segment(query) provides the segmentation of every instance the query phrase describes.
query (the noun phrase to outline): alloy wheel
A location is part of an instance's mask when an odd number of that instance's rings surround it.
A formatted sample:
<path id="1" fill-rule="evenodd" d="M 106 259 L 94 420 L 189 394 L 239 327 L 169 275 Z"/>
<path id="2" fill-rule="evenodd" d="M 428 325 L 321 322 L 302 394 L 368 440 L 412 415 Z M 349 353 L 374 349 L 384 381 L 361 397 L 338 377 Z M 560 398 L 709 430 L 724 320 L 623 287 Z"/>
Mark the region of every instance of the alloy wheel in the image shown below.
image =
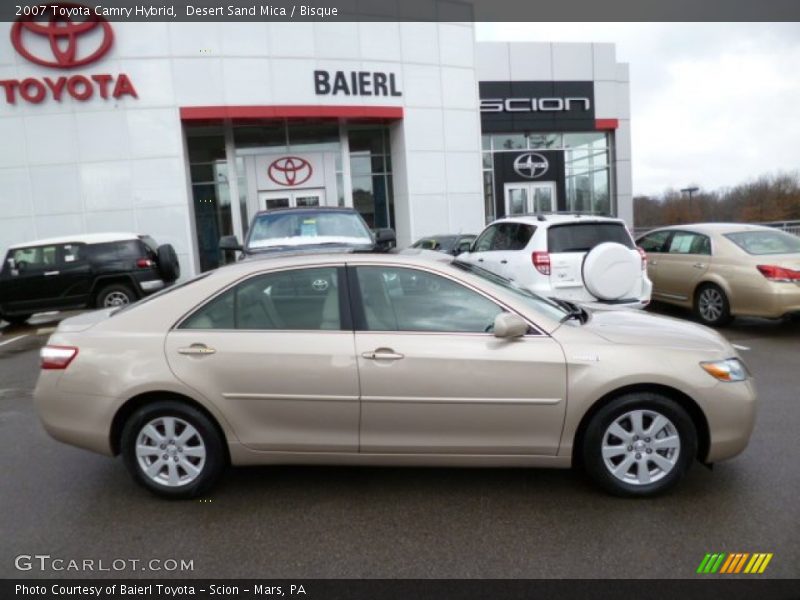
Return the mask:
<path id="1" fill-rule="evenodd" d="M 196 428 L 181 418 L 165 416 L 151 420 L 142 427 L 137 437 L 135 450 L 138 464 L 143 474 L 152 481 L 160 485 L 171 487 L 183 486 L 192 482 L 202 473 L 206 460 L 206 449 L 204 441 Z"/>
<path id="2" fill-rule="evenodd" d="M 126 293 L 119 291 L 113 291 L 104 297 L 103 304 L 105 308 L 124 306 L 130 304 L 130 298 Z"/>
<path id="3" fill-rule="evenodd" d="M 698 310 L 702 318 L 706 321 L 713 322 L 719 319 L 723 313 L 724 307 L 724 299 L 721 293 L 713 287 L 709 287 L 702 290 L 698 299 Z"/>
<path id="4" fill-rule="evenodd" d="M 656 482 L 665 477 L 674 469 L 680 456 L 681 444 L 680 437 L 675 426 L 669 418 L 653 410 L 640 409 L 627 412 L 614 420 L 607 428 L 602 439 L 602 455 L 605 466 L 616 479 L 631 485 L 642 486 Z"/>

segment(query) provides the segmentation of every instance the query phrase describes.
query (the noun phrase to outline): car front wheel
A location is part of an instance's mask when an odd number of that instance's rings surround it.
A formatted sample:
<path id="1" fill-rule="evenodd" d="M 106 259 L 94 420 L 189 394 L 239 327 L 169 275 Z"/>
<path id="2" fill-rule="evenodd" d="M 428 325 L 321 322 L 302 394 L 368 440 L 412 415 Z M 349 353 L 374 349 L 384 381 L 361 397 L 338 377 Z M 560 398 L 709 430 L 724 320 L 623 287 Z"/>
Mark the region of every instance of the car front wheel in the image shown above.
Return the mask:
<path id="1" fill-rule="evenodd" d="M 587 427 L 583 441 L 582 453 L 583 463 L 589 476 L 606 491 L 619 496 L 650 496 L 664 492 L 680 480 L 693 462 L 697 449 L 697 434 L 692 420 L 683 408 L 671 399 L 655 393 L 642 392 L 629 394 L 615 399 L 604 406 L 593 416 Z"/>
<path id="2" fill-rule="evenodd" d="M 121 450 L 126 466 L 136 481 L 158 495 L 171 498 L 192 498 L 209 490 L 221 475 L 226 462 L 223 441 L 215 426 L 204 413 L 188 405 L 174 401 L 160 401 L 146 406 L 136 411 L 127 421 L 122 431 Z"/>

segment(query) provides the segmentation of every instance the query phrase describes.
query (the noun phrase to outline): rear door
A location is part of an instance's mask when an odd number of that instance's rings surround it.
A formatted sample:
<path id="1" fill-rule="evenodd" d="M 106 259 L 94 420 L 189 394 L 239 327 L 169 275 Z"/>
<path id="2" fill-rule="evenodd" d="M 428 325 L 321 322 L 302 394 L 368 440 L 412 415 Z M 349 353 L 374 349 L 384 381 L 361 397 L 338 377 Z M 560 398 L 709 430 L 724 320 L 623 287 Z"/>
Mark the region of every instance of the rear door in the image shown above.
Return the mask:
<path id="1" fill-rule="evenodd" d="M 167 335 L 165 350 L 170 367 L 178 378 L 220 407 L 242 444 L 254 450 L 304 452 L 358 452 L 359 386 L 352 331 L 343 268 L 324 266 L 274 271 L 253 276 L 224 292 L 197 310 Z"/>
<path id="2" fill-rule="evenodd" d="M 676 300 L 688 300 L 692 297 L 694 290 L 701 278 L 708 269 L 711 261 L 711 242 L 708 236 L 693 232 L 676 230 L 668 242 L 665 252 L 660 255 L 658 263 L 658 271 L 659 295 Z"/>
<path id="3" fill-rule="evenodd" d="M 579 222 L 550 225 L 547 234 L 551 268 L 550 282 L 554 292 L 557 297 L 569 300 L 584 301 L 595 300 L 585 287 L 582 270 L 584 258 L 591 249 L 604 242 L 613 242 L 621 244 L 636 252 L 633 242 L 623 222 L 594 221 L 581 219 Z"/>

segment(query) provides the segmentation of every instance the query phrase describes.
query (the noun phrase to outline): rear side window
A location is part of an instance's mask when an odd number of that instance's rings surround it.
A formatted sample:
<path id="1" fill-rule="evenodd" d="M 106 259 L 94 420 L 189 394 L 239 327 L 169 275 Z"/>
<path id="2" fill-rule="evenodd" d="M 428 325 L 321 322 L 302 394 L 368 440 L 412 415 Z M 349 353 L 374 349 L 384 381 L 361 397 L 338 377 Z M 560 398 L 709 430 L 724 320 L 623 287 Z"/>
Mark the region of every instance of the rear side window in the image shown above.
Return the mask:
<path id="1" fill-rule="evenodd" d="M 146 252 L 141 241 L 135 240 L 127 240 L 125 241 L 94 244 L 87 247 L 87 248 L 92 259 L 97 262 L 106 262 L 135 259 L 141 258 L 146 256 Z"/>
<path id="2" fill-rule="evenodd" d="M 629 233 L 622 223 L 598 223 L 579 223 L 553 226 L 548 229 L 548 252 L 553 253 L 576 252 L 587 252 L 601 243 L 612 242 L 621 244 L 631 249 L 635 247 Z"/>
<path id="3" fill-rule="evenodd" d="M 748 231 L 725 234 L 725 236 L 746 252 L 752 255 L 784 254 L 789 253 L 800 253 L 800 237 L 795 236 L 781 231 Z"/>
<path id="4" fill-rule="evenodd" d="M 711 250 L 710 245 L 710 241 L 708 237 L 704 235 L 679 231 L 675 233 L 670 242 L 669 249 L 669 254 L 686 254 L 709 255 Z"/>
<path id="5" fill-rule="evenodd" d="M 510 251 L 523 250 L 527 245 L 535 231 L 536 227 L 528 224 L 512 222 L 508 222 L 499 224 L 498 231 L 494 238 L 491 250 L 502 251 Z"/>

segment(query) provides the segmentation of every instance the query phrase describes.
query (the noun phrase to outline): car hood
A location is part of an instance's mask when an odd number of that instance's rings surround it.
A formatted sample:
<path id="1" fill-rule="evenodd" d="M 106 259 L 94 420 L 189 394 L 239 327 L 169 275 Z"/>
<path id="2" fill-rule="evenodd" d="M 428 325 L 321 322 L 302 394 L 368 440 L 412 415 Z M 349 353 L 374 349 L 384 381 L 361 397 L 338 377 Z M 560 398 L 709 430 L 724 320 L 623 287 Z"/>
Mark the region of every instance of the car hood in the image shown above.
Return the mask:
<path id="1" fill-rule="evenodd" d="M 595 311 L 583 328 L 613 343 L 633 345 L 681 348 L 689 350 L 706 350 L 712 352 L 726 353 L 734 356 L 735 352 L 729 342 L 718 333 L 710 328 L 693 323 L 668 317 L 654 315 L 641 311 L 630 309 Z"/>

